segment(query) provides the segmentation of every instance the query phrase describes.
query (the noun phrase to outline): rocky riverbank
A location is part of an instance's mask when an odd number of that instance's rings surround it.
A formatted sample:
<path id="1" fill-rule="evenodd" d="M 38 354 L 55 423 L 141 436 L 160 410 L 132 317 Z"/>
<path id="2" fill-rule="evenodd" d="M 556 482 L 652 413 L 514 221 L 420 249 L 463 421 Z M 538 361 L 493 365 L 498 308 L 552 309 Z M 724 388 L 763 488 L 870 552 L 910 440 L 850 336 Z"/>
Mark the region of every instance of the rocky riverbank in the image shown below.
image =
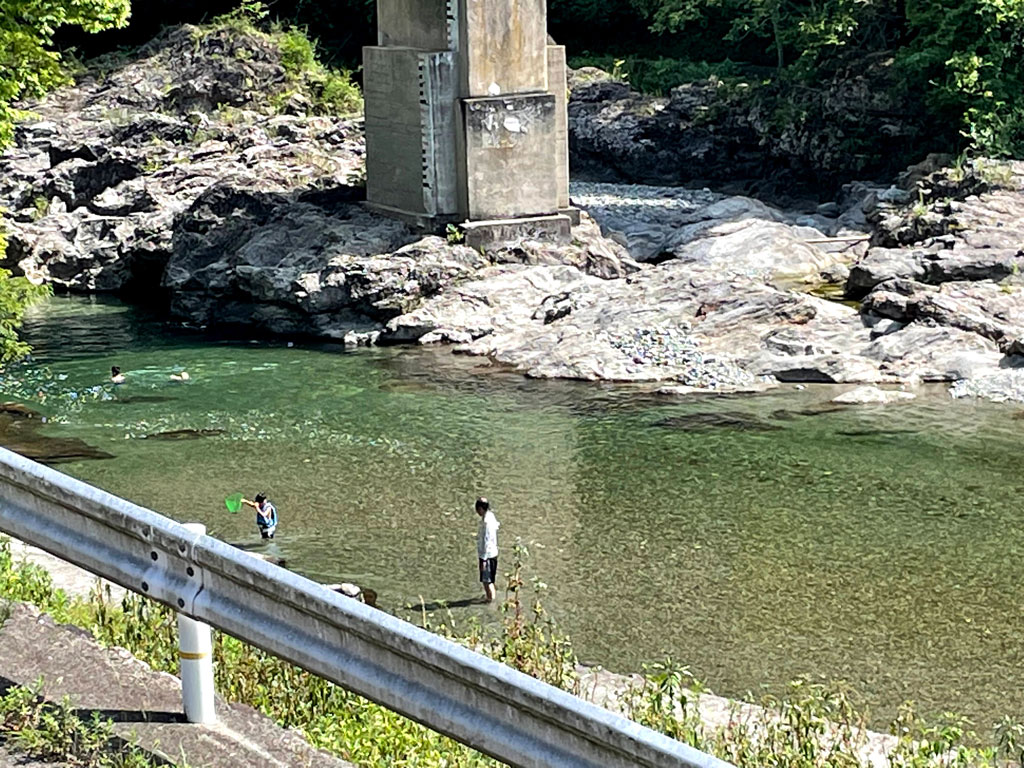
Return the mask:
<path id="1" fill-rule="evenodd" d="M 68 290 L 117 292 L 138 300 L 162 303 L 171 316 L 194 326 L 241 326 L 253 331 L 341 339 L 348 343 L 447 343 L 534 376 L 653 382 L 671 392 L 752 390 L 797 381 L 910 385 L 923 381 L 957 381 L 954 393 L 1024 400 L 1024 381 L 1012 371 L 1024 358 L 1024 302 L 1019 271 L 1024 241 L 1024 163 L 952 167 L 940 157 L 909 170 L 893 187 L 851 182 L 837 200 L 785 211 L 753 199 L 694 188 L 574 183 L 572 200 L 586 212 L 565 248 L 524 239 L 483 253 L 437 236 L 423 236 L 360 205 L 364 146 L 360 118 L 312 116 L 308 99 L 284 90 L 288 77 L 278 48 L 266 37 L 235 30 L 182 28 L 170 31 L 131 59 L 81 75 L 76 84 L 29 108 L 36 116 L 18 127 L 16 145 L 0 158 L 0 198 L 10 242 L 4 266 Z M 574 148 L 594 140 L 574 121 Z"/>
<path id="2" fill-rule="evenodd" d="M 776 199 L 829 196 L 851 179 L 888 179 L 912 162 L 941 146 L 943 140 L 921 121 L 926 111 L 919 94 L 907 93 L 898 70 L 884 53 L 850 56 L 827 75 L 810 80 L 774 77 L 769 81 L 712 78 L 678 85 L 663 95 L 640 94 L 626 81 L 589 66 L 571 74 L 570 149 L 575 175 L 592 181 L 702 185 Z"/>

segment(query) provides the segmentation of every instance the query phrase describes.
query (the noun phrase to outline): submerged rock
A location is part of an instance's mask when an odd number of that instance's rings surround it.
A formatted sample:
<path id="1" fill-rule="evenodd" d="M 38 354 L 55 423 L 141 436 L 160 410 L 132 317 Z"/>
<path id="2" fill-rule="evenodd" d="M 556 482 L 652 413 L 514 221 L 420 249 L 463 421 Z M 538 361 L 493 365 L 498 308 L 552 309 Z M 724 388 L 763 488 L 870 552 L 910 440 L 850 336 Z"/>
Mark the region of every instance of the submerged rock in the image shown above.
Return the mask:
<path id="1" fill-rule="evenodd" d="M 180 440 L 190 440 L 221 435 L 225 433 L 225 430 L 220 428 L 204 429 L 199 429 L 185 428 L 187 429 L 171 430 L 145 435 L 143 439 L 149 439 L 175 441 Z"/>
<path id="2" fill-rule="evenodd" d="M 20 403 L 14 402 L 5 402 L 0 404 L 0 417 L 6 416 L 15 419 L 21 418 L 30 419 L 39 418 L 42 416 L 38 412 Z"/>
<path id="3" fill-rule="evenodd" d="M 43 423 L 37 413 L 17 403 L 5 403 L 0 409 L 0 446 L 33 460 L 46 464 L 55 464 L 83 460 L 115 458 L 112 454 L 98 449 L 77 438 L 48 436 L 40 433 Z"/>
<path id="4" fill-rule="evenodd" d="M 675 429 L 688 432 L 698 432 L 722 429 L 749 432 L 765 432 L 781 430 L 780 426 L 740 412 L 708 412 L 669 417 L 656 422 L 653 426 Z"/>

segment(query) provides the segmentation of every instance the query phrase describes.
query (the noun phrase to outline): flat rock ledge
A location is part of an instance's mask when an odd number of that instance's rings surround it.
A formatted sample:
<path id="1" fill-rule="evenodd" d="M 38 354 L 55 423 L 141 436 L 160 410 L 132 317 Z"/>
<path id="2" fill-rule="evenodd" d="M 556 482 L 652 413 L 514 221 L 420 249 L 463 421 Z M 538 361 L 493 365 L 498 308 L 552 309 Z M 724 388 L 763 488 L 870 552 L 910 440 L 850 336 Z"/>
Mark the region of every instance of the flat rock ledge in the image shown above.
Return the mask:
<path id="1" fill-rule="evenodd" d="M 572 199 L 585 213 L 568 246 L 523 239 L 481 253 L 451 237 L 425 236 L 368 210 L 361 201 L 365 149 L 361 119 L 309 116 L 296 109 L 270 110 L 256 96 L 282 76 L 274 52 L 258 46 L 231 66 L 211 56 L 226 73 L 203 73 L 203 46 L 227 44 L 184 28 L 170 31 L 111 73 L 91 70 L 72 86 L 26 107 L 36 116 L 17 129 L 16 144 L 0 157 L 0 204 L 10 243 L 3 266 L 69 291 L 118 293 L 134 300 L 161 301 L 171 316 L 193 327 L 237 326 L 250 332 L 328 338 L 351 344 L 451 344 L 458 353 L 483 356 L 530 376 L 659 384 L 672 393 L 758 391 L 782 381 L 912 385 L 928 381 L 978 382 L 1017 365 L 1024 351 L 1024 285 L 1018 276 L 1024 241 L 1024 163 L 968 172 L 955 179 L 937 158 L 910 170 L 893 187 L 849 183 L 838 200 L 799 211 L 781 210 L 757 200 L 699 189 L 616 184 L 573 184 Z M 954 392 L 989 396 L 967 383 Z"/>
<path id="2" fill-rule="evenodd" d="M 872 386 L 861 386 L 843 393 L 833 398 L 831 402 L 839 404 L 864 405 L 875 404 L 886 404 L 912 400 L 916 398 L 915 393 L 898 390 L 885 390 Z"/>

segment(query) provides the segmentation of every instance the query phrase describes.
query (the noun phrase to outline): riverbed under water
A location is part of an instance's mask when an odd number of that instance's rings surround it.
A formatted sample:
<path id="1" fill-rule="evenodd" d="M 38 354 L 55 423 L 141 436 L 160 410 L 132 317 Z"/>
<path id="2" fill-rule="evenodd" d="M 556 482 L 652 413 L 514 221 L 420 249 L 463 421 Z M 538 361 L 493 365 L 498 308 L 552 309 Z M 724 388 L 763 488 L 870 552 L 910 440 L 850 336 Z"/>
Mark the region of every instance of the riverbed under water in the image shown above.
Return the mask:
<path id="1" fill-rule="evenodd" d="M 721 695 L 781 693 L 790 679 L 845 680 L 866 700 L 878 724 L 908 698 L 932 715 L 949 709 L 972 716 L 983 731 L 1004 714 L 1024 717 L 1024 693 L 1018 684 L 1023 640 L 1021 432 L 1015 406 L 950 400 L 941 386 L 912 403 L 881 407 L 821 408 L 838 390 L 818 386 L 743 397 L 678 400 L 593 383 L 532 381 L 445 349 L 375 349 L 350 352 L 323 344 L 214 339 L 174 329 L 119 303 L 58 297 L 33 310 L 24 330 L 36 356 L 0 381 L 2 399 L 22 401 L 49 416 L 45 434 L 82 438 L 115 458 L 62 464 L 59 469 L 177 519 L 206 522 L 211 535 L 286 557 L 289 567 L 319 581 L 352 581 L 377 589 L 382 607 L 408 617 L 407 604 L 465 601 L 477 595 L 473 498 L 489 496 L 501 522 L 503 570 L 517 536 L 530 548 L 528 575 L 548 584 L 546 606 L 586 661 L 627 672 L 670 655 Z M 282 522 L 274 542 L 260 546 L 251 515 L 227 513 L 224 496 L 265 490 L 278 507 Z M 474 605 L 452 609 L 456 619 L 498 620 L 493 607 Z M 129 382 L 116 388 L 108 383 L 110 365 L 125 369 Z M 169 374 L 185 369 L 192 377 L 187 383 L 170 382 Z M 206 436 L 162 435 L 179 430 L 211 430 Z"/>

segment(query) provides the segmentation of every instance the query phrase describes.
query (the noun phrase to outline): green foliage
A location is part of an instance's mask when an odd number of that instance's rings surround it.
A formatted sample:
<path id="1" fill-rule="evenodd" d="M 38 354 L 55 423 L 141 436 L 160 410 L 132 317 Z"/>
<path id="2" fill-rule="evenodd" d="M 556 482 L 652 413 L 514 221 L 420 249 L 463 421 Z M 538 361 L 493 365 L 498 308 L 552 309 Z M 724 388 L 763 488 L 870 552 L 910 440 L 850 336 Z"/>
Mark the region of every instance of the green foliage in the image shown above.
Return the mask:
<path id="1" fill-rule="evenodd" d="M 0 736 L 17 751 L 32 757 L 87 768 L 146 768 L 164 764 L 162 760 L 156 760 L 135 745 L 127 744 L 115 735 L 112 721 L 95 713 L 86 720 L 78 714 L 67 697 L 56 703 L 49 703 L 39 695 L 40 685 L 32 686 L 13 686 L 0 696 Z"/>
<path id="2" fill-rule="evenodd" d="M 36 196 L 33 201 L 33 219 L 37 221 L 48 215 L 51 201 L 44 196 Z"/>
<path id="3" fill-rule="evenodd" d="M 614 78 L 628 81 L 633 87 L 642 92 L 657 95 L 667 95 L 671 89 L 681 84 L 714 78 L 726 83 L 735 83 L 764 76 L 763 69 L 727 60 L 720 62 L 693 61 L 662 57 L 653 59 L 640 57 L 619 58 L 612 56 L 575 56 L 570 59 L 569 65 L 574 68 L 593 66 L 609 72 Z"/>
<path id="4" fill-rule="evenodd" d="M 351 81 L 351 72 L 323 68 L 308 78 L 307 85 L 314 98 L 314 112 L 331 115 L 344 115 L 355 114 L 361 111 L 363 104 L 362 95 L 358 87 Z"/>
<path id="5" fill-rule="evenodd" d="M 34 302 L 49 295 L 51 291 L 49 286 L 33 284 L 24 277 L 12 277 L 8 270 L 0 269 L 0 365 L 22 358 L 31 351 L 30 347 L 19 339 L 17 332 L 21 325 L 26 308 Z M 6 245 L 0 229 L 0 257 L 3 253 Z"/>
<path id="6" fill-rule="evenodd" d="M 980 153 L 992 156 L 1021 156 L 1024 152 L 1024 3 L 1014 0 L 916 0 L 906 5 L 906 22 L 912 34 L 911 42 L 899 52 L 898 62 L 913 80 L 928 88 L 929 101 L 937 115 L 947 115 L 959 122 L 963 134 Z"/>
<path id="7" fill-rule="evenodd" d="M 276 27 L 274 37 L 281 51 L 282 65 L 291 82 L 303 88 L 311 98 L 314 113 L 343 115 L 358 113 L 362 107 L 362 99 L 359 89 L 352 81 L 350 72 L 331 69 L 321 63 L 317 53 L 317 45 L 304 29 Z"/>
<path id="8" fill-rule="evenodd" d="M 530 553 L 518 539 L 513 548 L 513 569 L 507 576 L 506 597 L 501 607 L 503 615 L 502 632 L 482 649 L 485 654 L 505 664 L 554 686 L 578 693 L 577 660 L 569 639 L 560 633 L 542 605 L 542 595 L 548 586 L 535 578 L 532 582 L 534 598 L 528 612 L 524 604 L 524 564 Z"/>
<path id="9" fill-rule="evenodd" d="M 457 225 L 449 222 L 446 227 L 446 239 L 449 245 L 462 244 L 465 240 L 465 234 L 461 228 Z"/>
<path id="10" fill-rule="evenodd" d="M 306 102 L 305 109 L 313 114 L 330 115 L 348 115 L 360 113 L 362 106 L 362 98 L 359 88 L 352 80 L 352 72 L 329 67 L 322 63 L 316 40 L 310 38 L 305 29 L 278 22 L 268 23 L 269 12 L 264 4 L 258 0 L 248 0 L 231 12 L 216 18 L 201 34 L 226 28 L 269 41 L 278 48 L 287 83 L 277 92 L 268 95 L 269 104 L 276 109 L 282 109 L 296 97 L 301 96 Z"/>
<path id="11" fill-rule="evenodd" d="M 0 5 L 0 151 L 12 140 L 14 122 L 26 114 L 13 105 L 19 100 L 39 97 L 68 79 L 60 54 L 53 49 L 54 34 L 63 26 L 76 26 L 90 33 L 126 25 L 129 13 L 129 0 L 4 0 Z M 48 289 L 32 285 L 23 278 L 12 278 L 7 270 L 0 270 L 0 365 L 22 357 L 30 351 L 28 346 L 19 340 L 17 334 L 25 308 L 33 301 L 47 294 Z M 0 259 L 5 252 L 6 242 L 0 227 Z M 37 203 L 36 212 L 42 215 L 43 211 Z"/>
<path id="12" fill-rule="evenodd" d="M 961 136 L 949 132 L 946 149 L 959 140 L 984 155 L 1012 157 L 1024 155 L 1024 5 L 1016 0 L 843 0 L 633 0 L 637 12 L 649 18 L 654 33 L 691 41 L 703 33 L 702 27 L 709 17 L 718 17 L 727 24 L 725 55 L 739 55 L 740 47 L 754 40 L 774 56 L 778 74 L 797 75 L 807 82 L 819 82 L 844 61 L 873 52 L 889 52 L 907 92 L 923 95 L 929 112 L 920 116 L 922 123 L 957 127 Z"/>
<path id="13" fill-rule="evenodd" d="M 646 667 L 641 681 L 620 692 L 622 711 L 633 720 L 745 768 L 866 768 L 877 765 L 869 753 L 868 718 L 845 687 L 796 681 L 783 699 L 767 697 L 757 705 L 736 702 L 714 722 L 704 719 L 700 698 L 707 692 L 686 669 L 669 660 Z M 496 767 L 498 763 L 318 677 L 229 636 L 218 633 L 214 642 L 216 686 L 224 697 L 253 706 L 283 726 L 300 729 L 313 744 L 363 766 Z M 24 600 L 91 630 L 100 642 L 125 647 L 156 669 L 177 674 L 175 613 L 147 599 L 130 594 L 118 605 L 111 604 L 109 592 L 94 591 L 89 600 L 68 600 L 41 569 L 13 562 L 7 542 L 0 537 L 0 600 Z M 534 580 L 531 607 L 524 604 L 526 549 L 516 543 L 499 633 L 486 632 L 477 622 L 458 630 L 448 613 L 446 622 L 432 628 L 424 611 L 424 626 L 554 685 L 579 694 L 581 687 L 577 661 L 568 639 L 560 634 L 541 604 L 545 586 Z M 1007 717 L 997 726 L 991 746 L 971 746 L 985 743 L 966 721 L 947 715 L 937 723 L 922 722 L 908 704 L 890 727 L 894 738 L 888 768 L 1020 768 L 1024 763 L 1024 725 Z M 66 704 L 42 705 L 32 690 L 16 688 L 0 699 L 0 730 L 26 734 L 22 741 L 42 756 L 79 759 L 83 751 L 102 757 L 109 754 L 110 728 L 100 720 L 82 721 Z M 80 761 L 73 764 L 133 768 L 149 764 L 124 759 L 122 763 Z"/>
<path id="14" fill-rule="evenodd" d="M 315 45 L 302 30 L 294 29 L 280 30 L 278 38 L 281 55 L 282 65 L 289 76 L 297 79 L 302 77 L 306 72 L 316 67 L 318 63 L 315 51 Z"/>
<path id="15" fill-rule="evenodd" d="M 21 113 L 11 105 L 17 100 L 38 97 L 67 80 L 59 53 L 53 49 L 54 34 L 62 26 L 77 26 L 90 33 L 126 25 L 129 13 L 129 0 L 5 0 L 0 6 L 0 148 L 10 142 L 13 134 L 13 122 Z"/>

